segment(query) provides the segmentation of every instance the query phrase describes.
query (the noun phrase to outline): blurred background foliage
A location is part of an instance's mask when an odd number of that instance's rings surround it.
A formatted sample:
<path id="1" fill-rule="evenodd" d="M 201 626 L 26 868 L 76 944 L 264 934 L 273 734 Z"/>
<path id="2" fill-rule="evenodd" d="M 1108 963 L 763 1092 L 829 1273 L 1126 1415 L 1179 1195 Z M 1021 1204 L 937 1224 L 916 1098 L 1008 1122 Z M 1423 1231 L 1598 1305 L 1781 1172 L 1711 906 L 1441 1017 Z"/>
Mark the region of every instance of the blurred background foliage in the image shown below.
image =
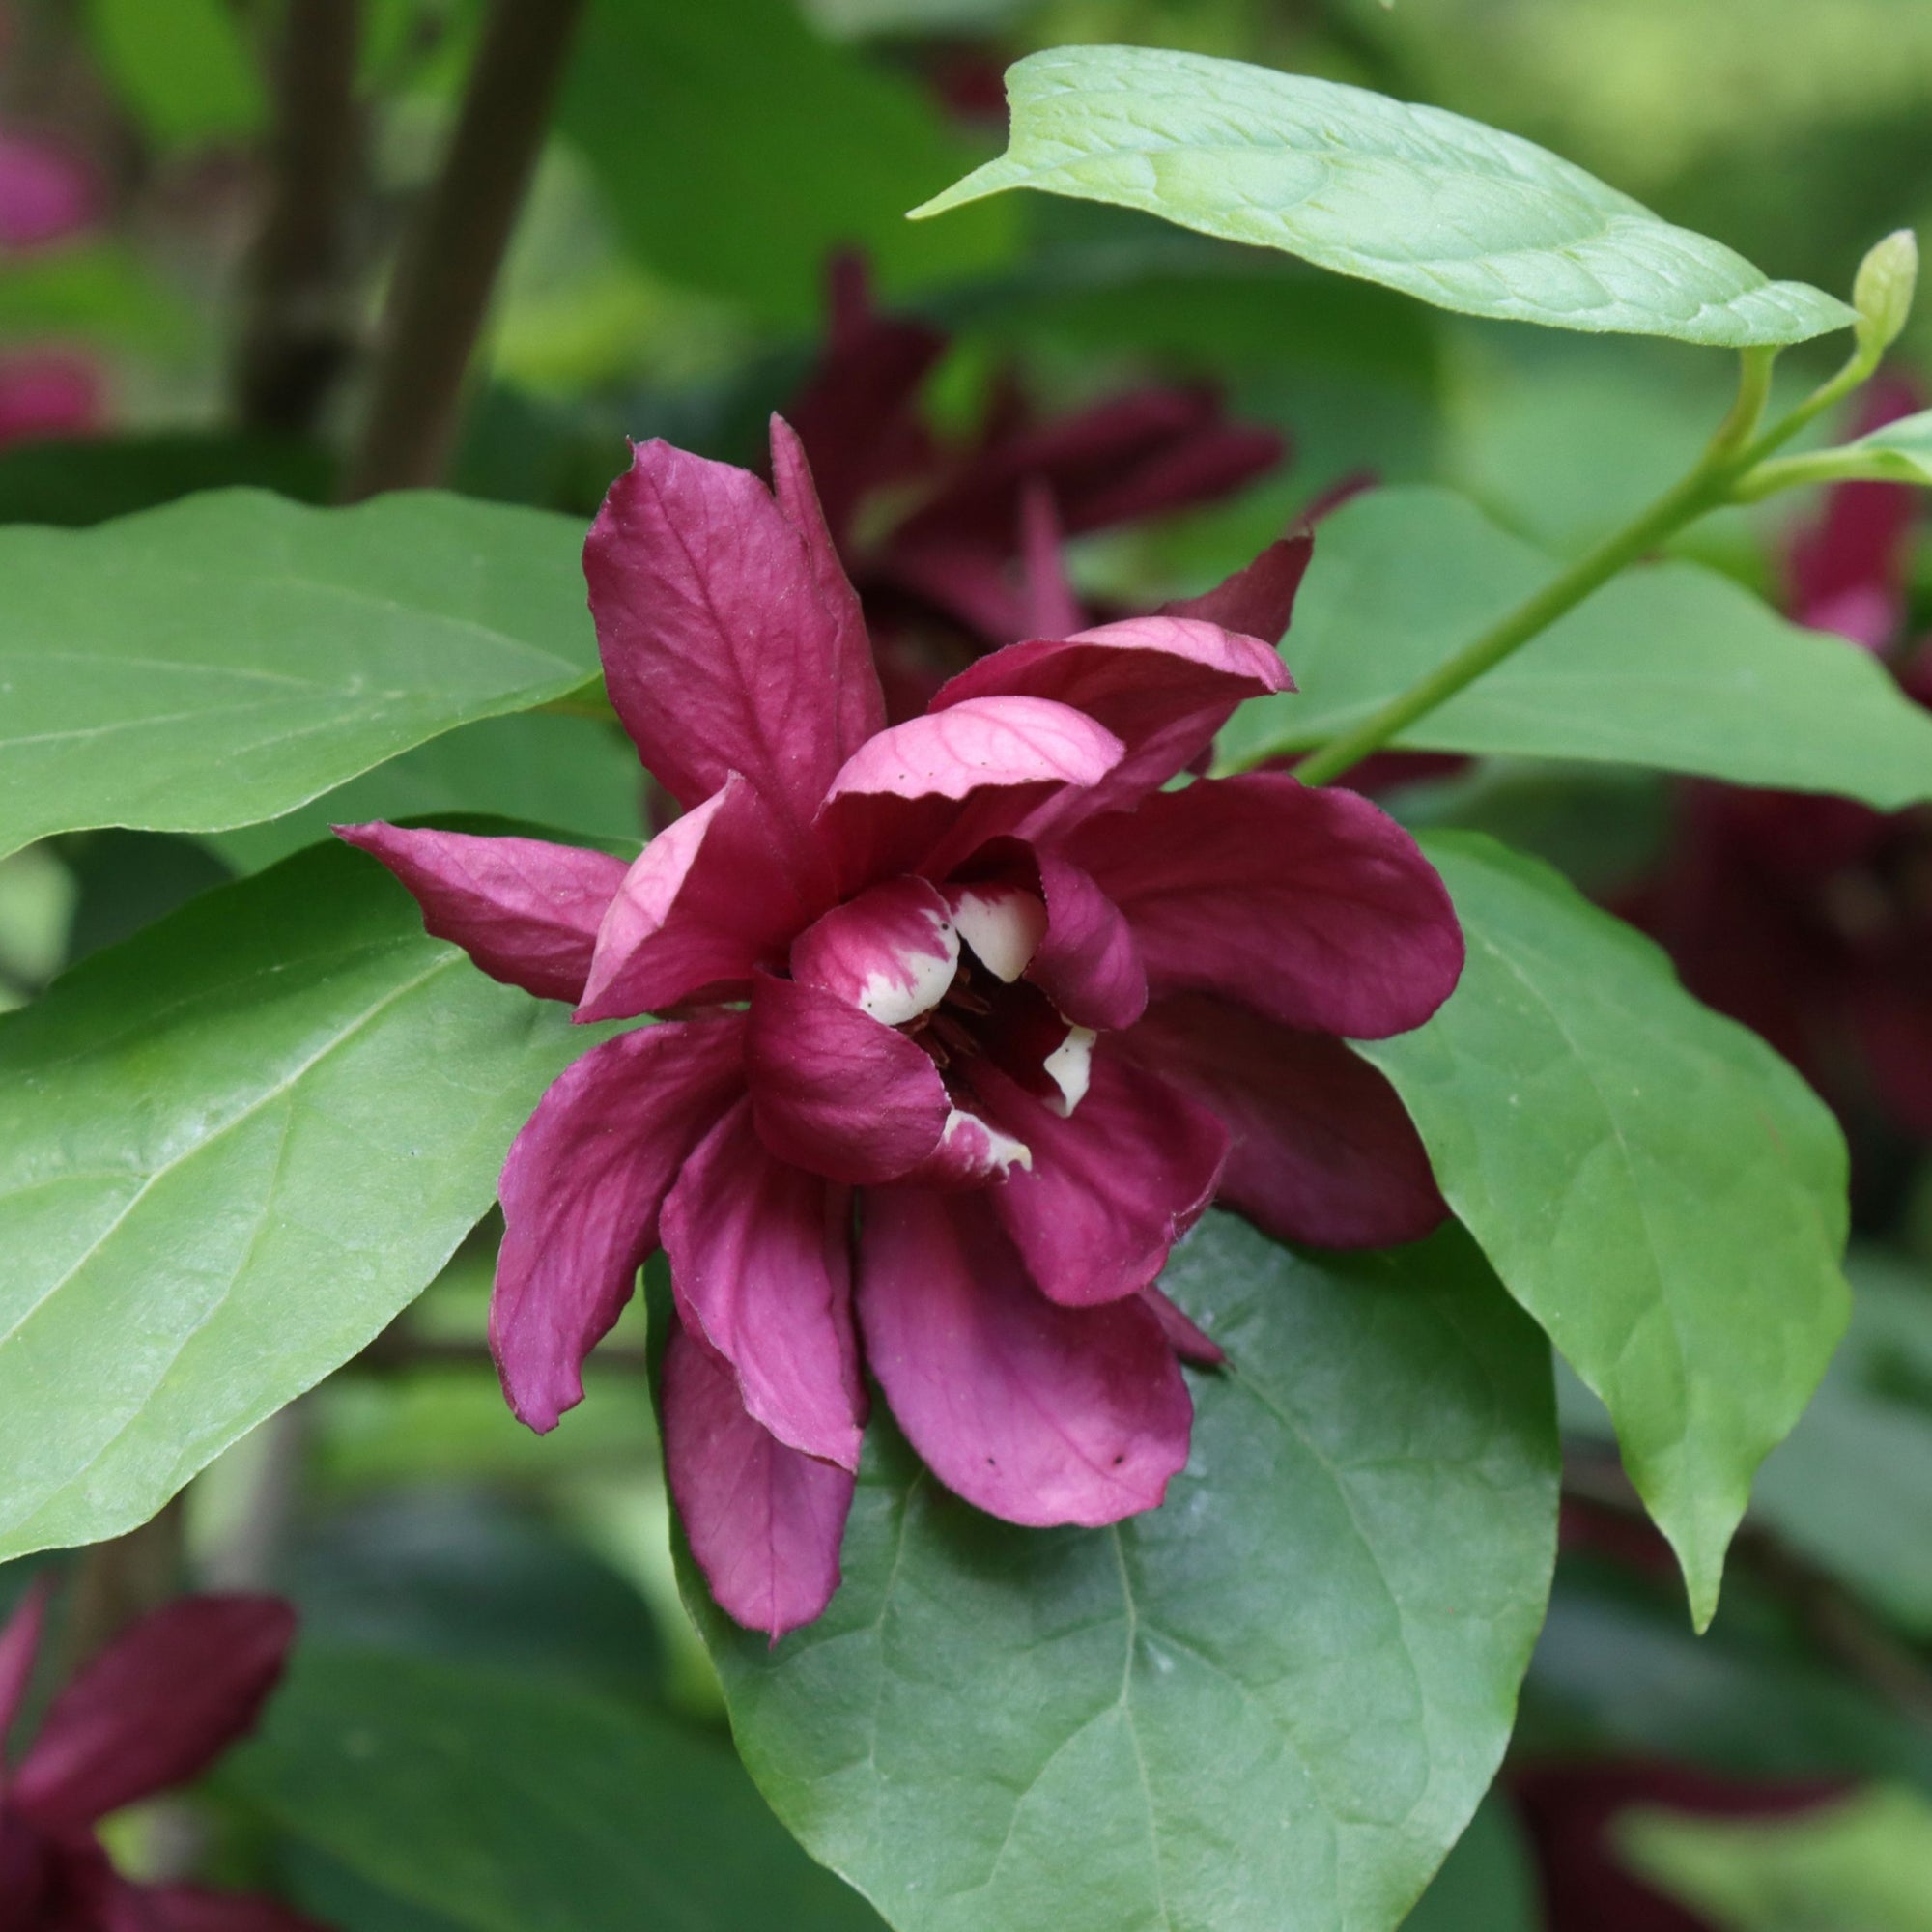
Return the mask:
<path id="1" fill-rule="evenodd" d="M 588 517 L 634 440 L 655 435 L 744 462 L 820 355 L 833 254 L 860 251 L 879 300 L 949 337 L 919 406 L 940 446 L 968 451 L 1005 414 L 1046 420 L 1153 385 L 1207 385 L 1232 419 L 1279 431 L 1289 453 L 1271 474 L 1220 500 L 1076 536 L 1068 559 L 1083 596 L 1125 609 L 1203 588 L 1340 486 L 1435 480 L 1557 554 L 1577 551 L 1683 469 L 1723 409 L 1732 372 L 1704 352 L 1476 325 L 1091 206 L 1017 196 L 913 227 L 900 214 L 1000 145 L 1002 68 L 1018 53 L 1068 42 L 1122 41 L 1252 59 L 1446 105 L 1539 140 L 1781 274 L 1841 289 L 1871 240 L 1932 214 L 1932 9 L 1916 0 L 591 0 L 491 315 L 450 486 Z M 486 1226 L 397 1330 L 195 1483 L 182 1516 L 191 1568 L 206 1580 L 283 1587 L 305 1611 L 305 1657 L 260 1747 L 223 1774 L 195 1816 L 201 1845 L 347 1932 L 592 1932 L 642 1924 L 638 1900 L 684 1899 L 665 1924 L 865 1926 L 872 1915 L 790 1847 L 724 1747 L 720 1700 L 671 1584 L 637 1311 L 601 1358 L 608 1391 L 540 1443 L 504 1412 L 481 1344 L 494 1233 Z M 1590 1399 L 1572 1389 L 1565 1555 L 1508 1775 L 1412 1922 L 1428 1931 L 1913 1932 L 1932 1924 L 1932 1179 L 1922 1138 L 1859 1120 L 1860 1316 L 1814 1410 L 1768 1467 L 1717 1628 L 1693 1639 L 1662 1548 L 1633 1515 Z M 0 18 L 0 155 L 43 198 L 0 226 L 0 520 L 84 524 L 231 482 L 326 501 L 339 489 L 396 246 L 437 165 L 479 33 L 479 0 L 366 0 L 333 251 L 298 289 L 296 395 L 250 391 L 242 345 L 272 284 L 256 245 L 276 171 L 278 0 L 13 0 Z M 533 715 L 469 726 L 272 825 L 194 840 L 109 831 L 63 838 L 0 864 L 0 1005 L 26 1001 L 74 959 L 319 837 L 330 818 L 486 809 L 594 838 L 637 837 L 645 801 L 628 748 L 584 721 Z M 1435 771 L 1390 797 L 1413 820 L 1479 825 L 1548 855 L 1613 905 L 1655 868 L 1684 821 L 1681 790 L 1643 773 L 1497 766 Z M 1776 599 L 1793 526 L 1815 502 L 1704 524 L 1685 546 Z M 1918 531 L 1906 561 L 1911 635 L 1932 626 L 1932 552 Z M 143 1814 L 117 1840 L 133 1864 L 167 1862 L 180 1834 Z M 1898 355 L 1908 379 L 1932 366 L 1931 302 Z"/>

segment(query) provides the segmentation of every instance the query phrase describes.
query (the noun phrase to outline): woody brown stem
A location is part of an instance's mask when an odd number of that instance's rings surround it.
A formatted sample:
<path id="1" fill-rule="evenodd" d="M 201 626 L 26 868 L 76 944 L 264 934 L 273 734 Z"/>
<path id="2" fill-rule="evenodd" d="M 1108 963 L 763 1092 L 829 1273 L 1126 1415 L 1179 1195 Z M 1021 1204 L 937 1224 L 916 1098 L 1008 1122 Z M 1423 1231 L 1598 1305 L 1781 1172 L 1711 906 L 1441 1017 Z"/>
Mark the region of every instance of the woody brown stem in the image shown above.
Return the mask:
<path id="1" fill-rule="evenodd" d="M 494 0 L 447 154 L 403 251 L 386 311 L 363 432 L 344 494 L 352 501 L 390 489 L 430 486 L 441 480 L 455 443 L 468 370 L 516 218 L 541 147 L 582 0 Z"/>
<path id="2" fill-rule="evenodd" d="M 362 165 L 363 127 L 355 87 L 361 22 L 361 0 L 289 0 L 275 68 L 276 114 L 263 223 L 248 261 L 245 317 L 234 373 L 236 410 L 242 424 L 297 434 L 312 433 L 355 349 L 355 328 L 352 208 Z"/>

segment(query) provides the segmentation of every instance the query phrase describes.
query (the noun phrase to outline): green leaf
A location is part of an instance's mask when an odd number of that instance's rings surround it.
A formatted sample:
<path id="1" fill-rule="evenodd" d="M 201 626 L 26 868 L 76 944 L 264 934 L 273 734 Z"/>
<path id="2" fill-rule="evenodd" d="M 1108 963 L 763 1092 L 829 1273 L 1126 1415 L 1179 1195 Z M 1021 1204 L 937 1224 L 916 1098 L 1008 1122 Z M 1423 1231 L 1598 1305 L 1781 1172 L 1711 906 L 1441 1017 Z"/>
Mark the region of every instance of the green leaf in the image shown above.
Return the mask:
<path id="1" fill-rule="evenodd" d="M 1227 1216 L 1211 1215 L 1174 1258 L 1162 1284 L 1230 1352 L 1226 1372 L 1196 1377 L 1194 1456 L 1162 1509 L 1102 1531 L 1017 1529 L 972 1511 L 930 1479 L 877 1414 L 843 1550 L 844 1585 L 822 1619 L 772 1648 L 722 1618 L 685 1560 L 685 1591 L 721 1671 L 741 1753 L 769 1801 L 809 1850 L 864 1890 L 900 1932 L 1120 1932 L 1211 1925 L 1215 1932 L 1389 1932 L 1468 1821 L 1498 1762 L 1548 1584 L 1556 1487 L 1548 1355 L 1459 1230 L 1391 1255 L 1297 1256 Z"/>
<path id="2" fill-rule="evenodd" d="M 1009 150 L 913 213 L 924 217 L 1019 185 L 1140 210 L 1222 239 L 1280 249 L 1336 271 L 1377 281 L 1449 310 L 1573 329 L 1638 333 L 1734 347 L 1794 343 L 1854 323 L 1853 309 L 1811 286 L 1769 280 L 1734 250 L 1668 223 L 1578 168 L 1528 142 L 1435 107 L 1410 106 L 1361 89 L 1208 56 L 1118 46 L 1070 46 L 1031 55 L 1009 70 Z"/>
<path id="3" fill-rule="evenodd" d="M 1849 442 L 1764 465 L 1753 476 L 1781 488 L 1801 484 L 1872 480 L 1920 486 L 1932 485 L 1932 410 L 1900 418 Z M 1770 494 L 1767 488 L 1754 488 L 1748 477 L 1745 488 L 1752 495 Z"/>
<path id="4" fill-rule="evenodd" d="M 1551 869 L 1470 833 L 1435 833 L 1422 842 L 1449 887 L 1469 946 L 1458 991 L 1423 1029 L 1355 1049 L 1389 1075 L 1421 1131 L 1445 1197 L 1511 1290 L 1613 1417 L 1631 1478 L 1680 1557 L 1700 1629 L 1715 1610 L 1725 1550 L 1760 1461 L 1798 1420 L 1845 1325 L 1846 1153 L 1834 1121 L 1796 1074 L 1751 1033 L 1690 999 L 1657 947 L 1586 902 Z"/>
<path id="5" fill-rule="evenodd" d="M 485 1670 L 403 1658 L 299 1651 L 290 1680 L 270 1705 L 261 1737 L 229 1760 L 221 1776 L 295 1836 L 315 1844 L 362 1879 L 473 1932 L 639 1932 L 640 1926 L 686 1932 L 866 1932 L 879 1923 L 862 1902 L 806 1858 L 777 1827 L 724 1744 L 633 1707 Z"/>
<path id="6" fill-rule="evenodd" d="M 633 0 L 595 0 L 586 16 L 560 109 L 559 128 L 599 171 L 621 233 L 644 265 L 672 279 L 739 300 L 762 317 L 789 324 L 814 323 L 820 315 L 826 256 L 838 247 L 863 247 L 889 294 L 986 270 L 1009 255 L 1014 225 L 1008 211 L 990 211 L 957 234 L 909 228 L 902 218 L 907 188 L 945 181 L 972 156 L 921 89 L 815 33 L 789 0 L 734 0 L 730 6 L 639 6 Z"/>
<path id="7" fill-rule="evenodd" d="M 204 897 L 67 976 L 37 1005 L 0 1019 L 0 1555 L 104 1538 L 142 1522 L 224 1447 L 362 1349 L 434 1275 L 491 1202 L 503 1151 L 546 1084 L 587 1041 L 557 1008 L 485 979 L 457 949 L 426 937 L 414 902 L 364 856 L 331 845 Z"/>
<path id="8" fill-rule="evenodd" d="M 1537 1932 L 1541 1922 L 1528 1849 L 1505 1801 L 1492 1795 L 1482 1803 L 1471 1823 L 1403 1926 L 1405 1932 Z"/>
<path id="9" fill-rule="evenodd" d="M 1786 1542 L 1848 1584 L 1896 1626 L 1921 1640 L 1932 1636 L 1932 1289 L 1923 1272 L 1878 1254 L 1854 1252 L 1851 1271 L 1855 1292 L 1850 1329 L 1816 1398 L 1791 1436 L 1769 1457 L 1757 1481 L 1752 1512 Z"/>
<path id="10" fill-rule="evenodd" d="M 1932 717 L 1902 696 L 1881 664 L 1838 638 L 1791 625 L 1735 583 L 1691 562 L 1669 561 L 1627 572 L 1489 674 L 1395 738 L 1404 749 L 1575 759 L 1653 767 L 1747 784 L 1846 794 L 1887 811 L 1932 796 Z M 1547 582 L 1556 568 L 1544 554 L 1496 527 L 1467 501 L 1437 489 L 1406 488 L 1370 492 L 1324 520 L 1284 650 L 1301 691 L 1253 701 L 1238 712 L 1220 741 L 1221 767 L 1236 770 L 1314 747 L 1369 716 Z"/>
<path id="11" fill-rule="evenodd" d="M 490 813 L 556 831 L 582 841 L 628 845 L 630 857 L 643 835 L 644 780 L 635 749 L 615 725 L 558 714 L 521 713 L 477 722 L 434 739 L 276 819 L 208 836 L 204 840 L 239 870 L 255 870 L 327 836 L 330 824 Z"/>
<path id="12" fill-rule="evenodd" d="M 194 354 L 205 324 L 180 293 L 129 245 L 115 239 L 79 240 L 14 258 L 0 258 L 0 336 L 33 337 L 57 334 L 152 357 L 178 359 Z"/>
<path id="13" fill-rule="evenodd" d="M 1932 1932 L 1932 1805 L 1914 1792 L 1884 1788 L 1863 1792 L 1824 1808 L 1774 1819 L 1720 1819 L 1648 1808 L 1620 1819 L 1615 1838 L 1628 1863 L 1721 1932 Z"/>
<path id="14" fill-rule="evenodd" d="M 216 492 L 84 531 L 0 527 L 0 854 L 56 831 L 106 825 L 208 832 L 279 815 L 395 754 L 464 723 L 542 703 L 579 686 L 597 667 L 579 563 L 582 527 L 568 518 L 425 493 L 396 494 L 346 511 L 310 509 L 265 494 Z"/>
<path id="15" fill-rule="evenodd" d="M 172 0 L 163 8 L 150 0 L 88 0 L 87 26 L 102 70 L 151 139 L 165 149 L 211 141 L 245 139 L 265 130 L 269 118 L 266 84 L 256 50 L 243 39 L 243 15 L 220 0 Z"/>

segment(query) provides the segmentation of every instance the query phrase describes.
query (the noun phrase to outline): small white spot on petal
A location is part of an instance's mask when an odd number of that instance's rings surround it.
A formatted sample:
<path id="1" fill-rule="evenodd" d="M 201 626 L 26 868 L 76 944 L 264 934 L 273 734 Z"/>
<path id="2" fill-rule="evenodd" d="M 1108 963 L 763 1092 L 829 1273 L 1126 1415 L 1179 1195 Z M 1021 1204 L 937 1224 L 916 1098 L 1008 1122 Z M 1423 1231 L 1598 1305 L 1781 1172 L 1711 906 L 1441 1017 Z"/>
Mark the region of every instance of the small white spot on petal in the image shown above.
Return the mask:
<path id="1" fill-rule="evenodd" d="M 1038 949 L 1047 927 L 1047 911 L 1039 897 L 1017 887 L 999 884 L 982 884 L 950 889 L 947 895 L 957 930 L 978 960 L 1003 982 L 1016 982 Z"/>
<path id="2" fill-rule="evenodd" d="M 1030 1148 L 1024 1143 L 995 1128 L 980 1117 L 965 1110 L 954 1108 L 950 1112 L 942 1137 L 942 1143 L 961 1143 L 972 1149 L 974 1164 L 984 1173 L 996 1173 L 1003 1179 L 1015 1164 L 1031 1172 L 1033 1164 Z"/>
<path id="3" fill-rule="evenodd" d="M 1048 1099 L 1045 1104 L 1063 1118 L 1070 1117 L 1086 1094 L 1091 1081 L 1092 1051 L 1097 1036 L 1092 1029 L 1071 1025 L 1065 1040 L 1042 1062 L 1042 1069 L 1060 1090 L 1060 1099 Z"/>

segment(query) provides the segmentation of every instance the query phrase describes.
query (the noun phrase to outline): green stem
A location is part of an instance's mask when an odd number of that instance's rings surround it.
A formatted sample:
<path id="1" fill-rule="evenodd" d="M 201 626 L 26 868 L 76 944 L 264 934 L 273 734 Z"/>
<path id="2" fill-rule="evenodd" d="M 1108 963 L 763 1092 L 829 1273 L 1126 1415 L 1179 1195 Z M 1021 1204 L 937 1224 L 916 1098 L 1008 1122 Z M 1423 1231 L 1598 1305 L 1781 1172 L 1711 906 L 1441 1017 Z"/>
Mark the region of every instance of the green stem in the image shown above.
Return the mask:
<path id="1" fill-rule="evenodd" d="M 1326 783 L 1346 773 L 1507 659 L 1628 567 L 1702 515 L 1729 500 L 1738 480 L 1823 405 L 1815 397 L 1768 431 L 1758 432 L 1769 389 L 1775 350 L 1745 350 L 1737 399 L 1694 469 L 1623 528 L 1605 538 L 1483 634 L 1360 724 L 1308 753 L 1295 767 L 1296 776 L 1309 784 Z"/>

